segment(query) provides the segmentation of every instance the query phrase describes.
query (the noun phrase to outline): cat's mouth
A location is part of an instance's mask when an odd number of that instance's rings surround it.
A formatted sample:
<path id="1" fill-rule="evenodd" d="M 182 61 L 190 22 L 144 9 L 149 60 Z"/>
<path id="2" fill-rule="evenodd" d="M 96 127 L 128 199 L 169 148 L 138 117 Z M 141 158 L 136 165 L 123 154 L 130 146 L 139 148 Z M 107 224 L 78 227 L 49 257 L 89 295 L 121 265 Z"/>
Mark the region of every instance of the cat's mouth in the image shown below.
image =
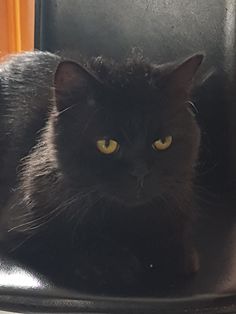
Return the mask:
<path id="1" fill-rule="evenodd" d="M 145 193 L 144 189 L 138 189 L 133 193 L 123 193 L 125 194 L 112 193 L 112 195 L 109 195 L 109 197 L 112 201 L 125 207 L 136 207 L 144 205 L 149 203 L 153 201 L 154 196 L 148 195 Z"/>
<path id="2" fill-rule="evenodd" d="M 159 193 L 162 193 L 162 187 L 156 185 L 158 183 L 152 184 L 144 180 L 140 181 L 134 180 L 126 180 L 125 182 L 116 180 L 111 183 L 107 185 L 100 186 L 100 191 L 103 198 L 110 202 L 115 203 L 121 205 L 125 207 L 132 207 L 141 206 L 150 203 L 157 197 Z"/>
<path id="3" fill-rule="evenodd" d="M 138 198 L 126 201 L 124 200 L 119 202 L 122 204 L 126 207 L 131 207 L 129 208 L 144 206 L 152 202 L 153 198 L 149 198 L 139 197 Z"/>

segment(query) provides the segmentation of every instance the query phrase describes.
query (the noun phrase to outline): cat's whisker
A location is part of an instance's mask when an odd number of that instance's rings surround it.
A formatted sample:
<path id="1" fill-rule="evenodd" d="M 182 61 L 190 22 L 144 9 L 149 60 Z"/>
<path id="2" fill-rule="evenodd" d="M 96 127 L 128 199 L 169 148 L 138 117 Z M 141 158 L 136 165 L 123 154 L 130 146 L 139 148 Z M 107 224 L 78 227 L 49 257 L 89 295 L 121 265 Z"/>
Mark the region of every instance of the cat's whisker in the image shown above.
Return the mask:
<path id="1" fill-rule="evenodd" d="M 12 253 L 22 246 L 22 245 L 30 239 L 32 238 L 32 234 L 26 237 L 25 238 L 10 249 L 9 252 Z"/>
<path id="2" fill-rule="evenodd" d="M 76 211 L 74 216 L 77 217 L 76 222 L 73 228 L 72 235 L 71 239 L 72 241 L 73 242 L 76 236 L 77 230 L 81 223 L 83 223 L 83 221 L 87 213 L 91 208 L 91 207 L 95 206 L 97 202 L 101 201 L 102 197 L 100 196 L 98 196 L 94 198 L 93 199 L 92 205 L 91 203 L 87 206 L 82 208 L 83 213 L 81 217 L 81 211 L 79 212 Z"/>
<path id="3" fill-rule="evenodd" d="M 60 116 L 67 111 L 74 108 L 77 104 L 73 104 L 71 105 L 66 108 L 62 110 L 57 113 L 57 116 Z"/>
<path id="4" fill-rule="evenodd" d="M 217 166 L 218 168 L 219 164 L 220 163 L 215 162 L 217 163 L 215 163 L 211 166 L 209 167 L 208 165 L 207 169 L 203 170 L 198 169 L 198 171 L 196 173 L 196 178 L 204 176 L 208 174 L 209 173 L 210 173 L 216 169 Z M 202 166 L 202 163 L 199 163 L 197 166 L 198 168 Z"/>
<path id="5" fill-rule="evenodd" d="M 8 230 L 8 232 L 12 232 L 13 230 L 17 230 L 23 227 L 26 227 L 30 225 L 36 225 L 33 227 L 28 227 L 28 228 L 23 230 L 22 232 L 28 231 L 29 230 L 33 230 L 40 227 L 46 223 L 47 223 L 52 219 L 58 216 L 61 212 L 65 211 L 63 210 L 68 207 L 78 200 L 78 196 L 83 197 L 81 191 L 80 192 L 74 195 L 52 210 L 47 213 L 47 214 L 21 224 L 14 227 Z M 41 221 L 43 221 L 42 223 L 36 224 Z M 31 213 L 26 213 L 29 214 Z"/>

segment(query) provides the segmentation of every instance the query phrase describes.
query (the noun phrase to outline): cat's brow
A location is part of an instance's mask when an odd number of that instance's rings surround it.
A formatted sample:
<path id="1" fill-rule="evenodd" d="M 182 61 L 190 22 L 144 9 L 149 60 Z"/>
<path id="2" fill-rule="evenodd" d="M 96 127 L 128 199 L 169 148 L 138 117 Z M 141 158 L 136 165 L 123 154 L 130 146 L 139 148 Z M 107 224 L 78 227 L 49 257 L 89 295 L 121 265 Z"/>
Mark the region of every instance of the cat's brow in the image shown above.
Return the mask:
<path id="1" fill-rule="evenodd" d="M 94 117 L 101 109 L 102 108 L 97 108 L 89 117 L 86 124 L 85 125 L 82 131 L 82 134 L 84 134 L 88 128 Z"/>

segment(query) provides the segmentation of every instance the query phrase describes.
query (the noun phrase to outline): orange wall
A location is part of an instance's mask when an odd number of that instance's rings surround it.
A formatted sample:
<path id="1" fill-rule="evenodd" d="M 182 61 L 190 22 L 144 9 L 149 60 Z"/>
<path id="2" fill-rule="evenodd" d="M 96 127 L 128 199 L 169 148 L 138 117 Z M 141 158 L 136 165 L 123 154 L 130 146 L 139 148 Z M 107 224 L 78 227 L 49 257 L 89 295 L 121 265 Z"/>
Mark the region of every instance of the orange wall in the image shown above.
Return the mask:
<path id="1" fill-rule="evenodd" d="M 22 51 L 31 50 L 34 48 L 34 30 L 35 0 L 0 0 L 0 58 L 8 54 Z"/>

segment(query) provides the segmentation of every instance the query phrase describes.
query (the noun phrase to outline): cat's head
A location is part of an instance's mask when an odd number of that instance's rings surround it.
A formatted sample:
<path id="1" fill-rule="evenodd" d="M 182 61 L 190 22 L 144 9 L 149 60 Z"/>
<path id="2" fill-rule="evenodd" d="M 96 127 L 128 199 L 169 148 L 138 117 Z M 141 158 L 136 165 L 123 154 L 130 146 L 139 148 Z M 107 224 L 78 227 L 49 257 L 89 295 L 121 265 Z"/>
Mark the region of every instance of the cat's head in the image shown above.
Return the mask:
<path id="1" fill-rule="evenodd" d="M 157 66 L 141 58 L 131 58 L 120 64 L 100 58 L 94 59 L 90 64 L 90 70 L 72 61 L 65 61 L 60 63 L 55 74 L 55 92 L 56 106 L 58 114 L 54 124 L 56 132 L 55 143 L 57 147 L 58 159 L 65 176 L 73 187 L 82 187 L 98 191 L 101 197 L 111 201 L 120 202 L 129 206 L 135 206 L 161 198 L 174 198 L 184 192 L 190 186 L 197 157 L 200 138 L 200 133 L 188 103 L 194 76 L 203 59 L 203 54 L 196 54 L 183 62 Z"/>

